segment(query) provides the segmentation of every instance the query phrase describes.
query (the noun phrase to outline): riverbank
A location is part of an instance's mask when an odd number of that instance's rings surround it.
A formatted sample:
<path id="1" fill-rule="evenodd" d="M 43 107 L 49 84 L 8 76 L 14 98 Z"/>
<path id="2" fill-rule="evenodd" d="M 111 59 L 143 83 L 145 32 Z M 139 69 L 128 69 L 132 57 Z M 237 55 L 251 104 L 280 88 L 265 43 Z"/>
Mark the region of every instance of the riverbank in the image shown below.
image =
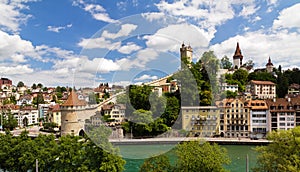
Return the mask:
<path id="1" fill-rule="evenodd" d="M 140 145 L 155 144 L 177 144 L 186 141 L 199 140 L 207 141 L 212 143 L 216 143 L 222 145 L 266 145 L 270 143 L 270 141 L 265 139 L 253 140 L 249 138 L 208 138 L 190 137 L 171 137 L 167 138 L 157 138 L 137 139 L 111 139 L 109 140 L 112 144 L 117 145 L 136 145 L 142 144 Z"/>

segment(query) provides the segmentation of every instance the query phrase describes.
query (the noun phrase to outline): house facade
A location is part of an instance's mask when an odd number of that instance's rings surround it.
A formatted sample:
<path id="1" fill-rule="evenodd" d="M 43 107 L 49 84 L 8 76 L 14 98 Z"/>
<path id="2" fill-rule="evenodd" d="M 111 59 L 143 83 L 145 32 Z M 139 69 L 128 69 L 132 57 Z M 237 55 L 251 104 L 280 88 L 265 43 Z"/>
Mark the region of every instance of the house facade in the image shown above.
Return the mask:
<path id="1" fill-rule="evenodd" d="M 211 137 L 219 134 L 219 109 L 215 106 L 184 106 L 181 108 L 182 116 L 182 129 L 189 131 L 189 135 L 192 136 L 207 137 Z"/>
<path id="2" fill-rule="evenodd" d="M 270 81 L 262 81 L 252 80 L 247 84 L 246 89 L 246 91 L 250 93 L 251 93 L 252 96 L 254 96 L 259 99 L 272 99 L 276 97 L 276 84 Z"/>

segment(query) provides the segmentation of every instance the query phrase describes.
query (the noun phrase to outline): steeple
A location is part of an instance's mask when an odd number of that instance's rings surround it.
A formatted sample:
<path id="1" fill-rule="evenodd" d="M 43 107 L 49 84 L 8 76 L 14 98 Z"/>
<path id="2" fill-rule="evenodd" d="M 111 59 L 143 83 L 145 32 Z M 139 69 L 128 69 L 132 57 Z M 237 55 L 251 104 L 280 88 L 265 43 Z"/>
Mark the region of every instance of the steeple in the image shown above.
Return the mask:
<path id="1" fill-rule="evenodd" d="M 237 42 L 237 44 L 235 52 L 233 57 L 234 67 L 235 68 L 240 68 L 241 65 L 242 67 L 242 62 L 243 56 L 241 52 L 241 50 L 239 46 L 239 42 Z"/>
<path id="2" fill-rule="evenodd" d="M 269 73 L 273 72 L 273 62 L 272 64 L 271 59 L 269 55 L 268 63 L 266 65 L 266 71 Z"/>

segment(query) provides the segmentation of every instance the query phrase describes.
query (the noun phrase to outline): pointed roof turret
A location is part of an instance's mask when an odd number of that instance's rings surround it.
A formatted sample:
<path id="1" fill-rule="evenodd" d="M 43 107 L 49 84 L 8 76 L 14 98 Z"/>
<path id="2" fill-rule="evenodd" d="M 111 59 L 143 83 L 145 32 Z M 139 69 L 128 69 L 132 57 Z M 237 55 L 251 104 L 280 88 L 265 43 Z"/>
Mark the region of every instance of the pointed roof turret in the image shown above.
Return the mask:
<path id="1" fill-rule="evenodd" d="M 243 54 L 242 56 L 241 50 L 239 46 L 239 42 L 237 42 L 237 44 L 234 56 L 232 57 L 235 58 L 243 59 Z"/>
<path id="2" fill-rule="evenodd" d="M 269 55 L 268 64 L 267 62 L 266 66 L 273 66 L 273 64 L 272 64 L 270 56 Z"/>
<path id="3" fill-rule="evenodd" d="M 85 106 L 86 104 L 86 102 L 78 99 L 78 97 L 74 90 L 72 90 L 68 97 L 68 99 L 60 106 Z"/>

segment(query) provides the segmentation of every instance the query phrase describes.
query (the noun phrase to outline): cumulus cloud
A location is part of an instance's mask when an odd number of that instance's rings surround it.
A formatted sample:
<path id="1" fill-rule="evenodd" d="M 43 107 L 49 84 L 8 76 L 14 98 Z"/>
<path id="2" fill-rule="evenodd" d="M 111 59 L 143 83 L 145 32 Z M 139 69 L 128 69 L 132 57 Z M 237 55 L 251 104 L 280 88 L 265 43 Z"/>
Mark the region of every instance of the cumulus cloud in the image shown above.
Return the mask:
<path id="1" fill-rule="evenodd" d="M 65 26 L 49 26 L 47 27 L 47 31 L 55 32 L 58 33 L 62 30 L 66 30 L 64 29 L 72 27 L 72 24 L 69 24 Z"/>
<path id="2" fill-rule="evenodd" d="M 29 56 L 33 57 L 38 58 L 38 54 L 36 53 L 35 52 L 34 47 L 30 41 L 24 40 L 18 35 L 11 35 L 7 33 L 0 30 L 0 61 L 6 60 L 10 59 L 16 61 L 24 61 L 24 56 Z"/>
<path id="3" fill-rule="evenodd" d="M 125 45 L 121 46 L 118 50 L 120 52 L 124 54 L 129 54 L 133 52 L 134 51 L 140 50 L 142 47 L 139 46 L 132 42 L 130 42 Z"/>
<path id="4" fill-rule="evenodd" d="M 20 29 L 20 25 L 26 23 L 26 21 L 32 16 L 29 14 L 25 14 L 21 11 L 30 8 L 25 3 L 37 1 L 36 0 L 16 1 L 13 0 L 11 1 L 4 0 L 0 1 L 0 27 L 2 30 L 11 32 L 15 33 L 19 31 Z"/>
<path id="5" fill-rule="evenodd" d="M 73 6 L 78 6 L 85 11 L 90 13 L 93 17 L 94 19 L 105 22 L 111 23 L 115 23 L 118 21 L 113 19 L 112 19 L 106 11 L 101 5 L 97 4 L 92 4 L 88 3 L 83 0 L 77 0 L 73 2 Z"/>
<path id="6" fill-rule="evenodd" d="M 144 39 L 146 39 L 146 43 L 147 47 L 158 51 L 168 52 L 166 51 L 174 52 L 178 52 L 182 42 L 184 42 L 193 46 L 193 48 L 207 48 L 210 39 L 208 39 L 209 35 L 208 33 L 204 31 L 193 25 L 185 24 L 177 24 L 173 25 L 170 25 L 161 29 L 158 30 L 155 34 L 151 35 L 144 36 Z"/>
<path id="7" fill-rule="evenodd" d="M 137 25 L 131 24 L 124 24 L 120 27 L 122 28 L 116 33 L 112 33 L 106 30 L 103 31 L 102 36 L 102 37 L 111 39 L 115 39 L 120 37 L 127 36 L 133 31 L 137 28 Z"/>
<path id="8" fill-rule="evenodd" d="M 139 77 L 134 79 L 134 81 L 139 81 L 150 80 L 154 80 L 158 79 L 158 76 L 153 76 L 145 74 Z"/>
<path id="9" fill-rule="evenodd" d="M 285 9 L 280 12 L 278 17 L 273 23 L 273 27 L 274 29 L 285 28 L 296 28 L 300 30 L 300 18 L 295 16 L 295 14 L 298 14 L 300 10 L 300 3 L 299 3 Z"/>
<path id="10" fill-rule="evenodd" d="M 270 56 L 275 66 L 282 65 L 282 67 L 287 68 L 294 64 L 300 65 L 300 52 L 297 50 L 300 45 L 300 35 L 295 33 L 290 33 L 286 31 L 280 31 L 273 33 L 266 33 L 262 31 L 257 31 L 253 32 L 249 32 L 243 35 L 239 35 L 231 38 L 218 44 L 216 44 L 210 47 L 216 54 L 220 58 L 226 55 L 230 58 L 233 56 L 237 40 L 240 44 L 240 47 L 244 56 L 244 62 L 249 60 L 253 60 L 255 64 L 255 67 L 264 67 L 269 57 Z"/>
<path id="11" fill-rule="evenodd" d="M 14 75 L 19 75 L 32 73 L 34 70 L 27 65 L 22 65 L 8 66 L 4 66 L 0 65 L 0 69 L 1 73 L 5 74 Z"/>

